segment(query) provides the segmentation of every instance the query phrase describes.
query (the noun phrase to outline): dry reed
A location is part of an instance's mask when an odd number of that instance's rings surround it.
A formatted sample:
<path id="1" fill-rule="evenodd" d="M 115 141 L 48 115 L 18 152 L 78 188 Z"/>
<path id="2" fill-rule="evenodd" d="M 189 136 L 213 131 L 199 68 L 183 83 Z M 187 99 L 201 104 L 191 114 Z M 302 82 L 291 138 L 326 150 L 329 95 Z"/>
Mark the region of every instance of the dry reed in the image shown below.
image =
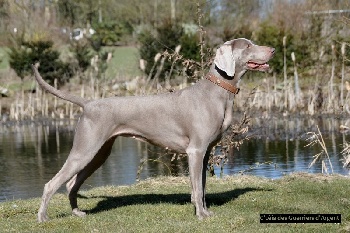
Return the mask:
<path id="1" fill-rule="evenodd" d="M 346 168 L 350 169 L 350 144 L 346 142 L 343 145 L 343 150 L 341 151 L 341 155 L 344 157 L 340 160 L 343 162 L 343 167 Z"/>
<path id="2" fill-rule="evenodd" d="M 324 173 L 329 174 L 328 170 L 327 161 L 326 163 L 327 159 L 331 170 L 331 173 L 334 173 L 332 164 L 329 155 L 327 148 L 322 135 L 318 126 L 319 125 L 316 125 L 317 129 L 317 132 L 308 132 L 305 134 L 309 137 L 305 140 L 309 143 L 304 147 L 310 147 L 315 145 L 319 145 L 321 147 L 321 151 L 315 155 L 313 157 L 313 161 L 309 164 L 309 168 L 311 168 L 316 162 L 320 160 L 322 165 L 322 173 Z"/>

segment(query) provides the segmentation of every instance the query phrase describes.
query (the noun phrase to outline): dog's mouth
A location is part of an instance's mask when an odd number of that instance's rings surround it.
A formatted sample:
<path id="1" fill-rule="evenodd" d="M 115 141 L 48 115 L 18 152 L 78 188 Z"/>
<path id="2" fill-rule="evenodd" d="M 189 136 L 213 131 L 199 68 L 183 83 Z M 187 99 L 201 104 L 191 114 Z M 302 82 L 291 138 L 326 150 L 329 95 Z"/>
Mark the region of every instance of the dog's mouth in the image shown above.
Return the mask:
<path id="1" fill-rule="evenodd" d="M 269 64 L 267 63 L 260 63 L 252 61 L 249 61 L 245 64 L 247 64 L 248 69 L 253 70 L 264 71 L 268 71 L 269 69 Z"/>

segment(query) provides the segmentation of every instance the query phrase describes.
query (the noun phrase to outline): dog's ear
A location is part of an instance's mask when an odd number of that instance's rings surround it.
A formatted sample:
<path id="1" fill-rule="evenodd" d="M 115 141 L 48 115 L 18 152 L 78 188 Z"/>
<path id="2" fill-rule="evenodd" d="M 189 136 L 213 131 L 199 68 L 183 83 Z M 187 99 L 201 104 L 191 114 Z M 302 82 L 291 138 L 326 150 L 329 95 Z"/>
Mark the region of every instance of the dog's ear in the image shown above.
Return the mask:
<path id="1" fill-rule="evenodd" d="M 217 50 L 216 55 L 214 61 L 215 65 L 221 70 L 222 70 L 229 76 L 234 76 L 235 72 L 235 60 L 232 51 L 232 41 L 229 41 L 225 42 L 223 46 L 222 46 Z"/>

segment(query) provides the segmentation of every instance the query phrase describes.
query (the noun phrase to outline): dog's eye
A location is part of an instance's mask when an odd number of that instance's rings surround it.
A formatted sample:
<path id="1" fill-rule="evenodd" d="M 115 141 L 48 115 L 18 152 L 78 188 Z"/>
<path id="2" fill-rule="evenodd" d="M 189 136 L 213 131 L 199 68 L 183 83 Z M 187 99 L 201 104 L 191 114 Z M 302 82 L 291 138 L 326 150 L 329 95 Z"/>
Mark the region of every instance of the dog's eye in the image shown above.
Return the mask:
<path id="1" fill-rule="evenodd" d="M 253 45 L 249 44 L 248 43 L 247 48 L 249 48 Z"/>

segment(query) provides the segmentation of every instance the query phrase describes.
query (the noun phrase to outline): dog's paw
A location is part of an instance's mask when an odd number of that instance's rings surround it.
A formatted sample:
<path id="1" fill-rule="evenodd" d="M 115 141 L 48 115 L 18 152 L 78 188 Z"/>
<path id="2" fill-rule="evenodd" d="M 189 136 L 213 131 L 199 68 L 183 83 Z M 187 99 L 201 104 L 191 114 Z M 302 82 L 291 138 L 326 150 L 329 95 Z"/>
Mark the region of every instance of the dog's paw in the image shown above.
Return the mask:
<path id="1" fill-rule="evenodd" d="M 79 217 L 83 217 L 86 216 L 86 213 L 82 211 L 77 208 L 76 208 L 72 210 L 72 214 Z"/>
<path id="2" fill-rule="evenodd" d="M 38 219 L 37 219 L 39 223 L 45 222 L 49 220 L 49 218 L 46 213 L 38 213 Z"/>
<path id="3" fill-rule="evenodd" d="M 213 216 L 214 214 L 214 212 L 212 211 L 207 210 L 209 209 L 204 209 L 204 212 L 207 217 Z"/>
<path id="4" fill-rule="evenodd" d="M 202 220 L 209 217 L 214 215 L 215 214 L 211 211 L 204 209 L 202 210 L 204 211 L 200 211 L 200 212 L 196 214 L 199 220 Z"/>

